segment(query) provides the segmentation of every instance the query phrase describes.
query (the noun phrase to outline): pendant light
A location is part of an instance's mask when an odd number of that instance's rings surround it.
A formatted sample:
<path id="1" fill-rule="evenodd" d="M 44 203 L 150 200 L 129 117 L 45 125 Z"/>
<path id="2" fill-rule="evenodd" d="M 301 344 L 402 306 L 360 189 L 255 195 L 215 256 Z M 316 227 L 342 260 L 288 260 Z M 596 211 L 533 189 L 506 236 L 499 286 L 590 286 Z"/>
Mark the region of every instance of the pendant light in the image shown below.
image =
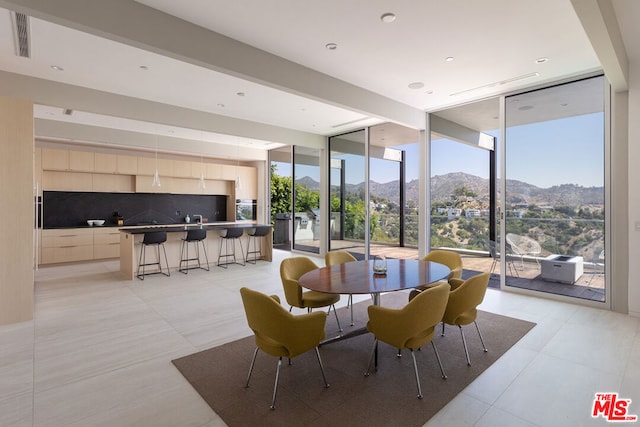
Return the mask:
<path id="1" fill-rule="evenodd" d="M 206 188 L 206 184 L 204 176 L 204 168 L 203 161 L 203 157 L 201 154 L 200 158 L 201 164 L 201 171 L 198 187 L 201 190 L 205 190 Z"/>
<path id="2" fill-rule="evenodd" d="M 152 183 L 152 187 L 156 187 L 157 188 L 161 187 L 158 170 L 158 138 L 156 134 L 155 139 L 155 171 Z"/>

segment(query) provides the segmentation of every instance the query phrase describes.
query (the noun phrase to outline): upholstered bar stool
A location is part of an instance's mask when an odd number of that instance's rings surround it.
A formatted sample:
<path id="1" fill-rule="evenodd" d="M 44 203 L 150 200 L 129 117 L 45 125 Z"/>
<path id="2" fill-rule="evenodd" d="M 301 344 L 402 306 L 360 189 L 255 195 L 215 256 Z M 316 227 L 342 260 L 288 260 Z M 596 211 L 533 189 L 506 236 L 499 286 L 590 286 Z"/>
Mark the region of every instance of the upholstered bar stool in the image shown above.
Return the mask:
<path id="1" fill-rule="evenodd" d="M 219 254 L 217 263 L 219 267 L 227 268 L 227 265 L 234 264 L 244 265 L 244 252 L 240 238 L 244 232 L 244 228 L 227 228 L 220 231 L 220 236 L 222 240 L 220 243 Z M 241 256 L 240 257 L 243 261 L 243 263 L 237 262 L 235 251 L 235 245 L 236 239 L 239 243 Z M 221 257 L 225 261 L 220 263 Z M 234 261 L 227 261 L 232 258 Z M 231 249 L 229 249 L 229 244 L 231 245 Z M 224 245 L 224 254 L 222 251 Z"/>
<path id="2" fill-rule="evenodd" d="M 245 259 L 245 263 L 246 262 L 255 264 L 258 259 L 262 257 L 261 246 L 261 242 L 259 243 L 257 239 L 267 236 L 271 231 L 271 226 L 259 226 L 254 228 L 249 229 L 248 233 L 247 251 Z M 251 244 L 253 241 L 253 250 L 251 250 Z M 253 255 L 253 259 L 250 259 L 250 255 Z"/>
<path id="3" fill-rule="evenodd" d="M 209 263 L 204 240 L 206 239 L 207 235 L 206 229 L 198 228 L 194 228 L 188 230 L 185 236 L 182 240 L 181 251 L 181 257 L 179 265 L 179 271 L 187 275 L 188 270 L 198 268 L 209 271 Z M 190 258 L 189 255 L 189 248 L 190 244 L 195 244 L 195 256 Z M 204 257 L 206 262 L 203 267 L 200 260 L 200 246 L 201 244 Z"/>
<path id="4" fill-rule="evenodd" d="M 170 272 L 164 244 L 167 239 L 166 231 L 156 231 L 154 232 L 148 232 L 144 233 L 143 240 L 141 244 L 139 263 L 137 271 L 137 277 L 143 281 L 145 275 L 160 273 L 170 277 Z M 146 257 L 146 246 L 156 246 L 156 262 L 147 262 Z M 166 268 L 166 272 L 162 271 L 160 246 L 164 255 Z M 158 265 L 158 269 L 151 272 L 147 272 L 145 267 Z"/>

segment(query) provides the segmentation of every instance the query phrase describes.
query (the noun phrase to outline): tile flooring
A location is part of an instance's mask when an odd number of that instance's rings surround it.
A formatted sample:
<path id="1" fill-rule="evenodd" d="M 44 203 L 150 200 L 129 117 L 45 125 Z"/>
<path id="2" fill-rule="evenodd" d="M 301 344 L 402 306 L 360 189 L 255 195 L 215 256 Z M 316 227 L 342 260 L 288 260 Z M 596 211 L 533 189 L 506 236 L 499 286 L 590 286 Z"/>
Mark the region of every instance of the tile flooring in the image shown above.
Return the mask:
<path id="1" fill-rule="evenodd" d="M 0 327 L 0 426 L 224 426 L 223 422 L 204 402 L 171 364 L 171 359 L 249 335 L 238 290 L 242 286 L 248 286 L 266 293 L 283 295 L 278 270 L 280 260 L 292 254 L 274 250 L 274 263 L 260 262 L 245 267 L 234 265 L 227 269 L 213 268 L 211 272 L 191 270 L 188 275 L 172 273 L 171 277 L 149 275 L 146 280 L 123 281 L 118 276 L 118 261 L 113 261 L 41 268 L 37 273 L 35 320 L 28 322 Z M 481 309 L 537 322 L 537 326 L 497 362 L 430 420 L 429 426 L 550 426 L 607 425 L 604 420 L 589 417 L 595 392 L 618 392 L 622 398 L 632 399 L 630 413 L 640 415 L 640 319 L 601 310 L 489 289 Z"/>

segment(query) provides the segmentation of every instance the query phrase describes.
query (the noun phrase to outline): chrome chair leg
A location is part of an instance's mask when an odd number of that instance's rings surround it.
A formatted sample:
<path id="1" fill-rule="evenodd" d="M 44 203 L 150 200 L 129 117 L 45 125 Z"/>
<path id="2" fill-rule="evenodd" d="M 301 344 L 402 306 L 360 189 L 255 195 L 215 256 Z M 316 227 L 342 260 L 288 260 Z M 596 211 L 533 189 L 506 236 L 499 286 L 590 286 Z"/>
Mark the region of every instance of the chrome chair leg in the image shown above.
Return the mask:
<path id="1" fill-rule="evenodd" d="M 445 324 L 446 323 L 442 322 L 442 329 L 441 336 L 445 336 Z"/>
<path id="2" fill-rule="evenodd" d="M 272 401 L 270 408 L 273 410 L 276 408 L 275 403 L 277 391 L 278 382 L 280 369 L 282 362 L 282 357 L 279 357 L 277 364 L 277 367 L 275 381 L 273 394 Z"/>
<path id="3" fill-rule="evenodd" d="M 431 343 L 434 350 L 441 372 L 442 376 L 443 379 L 447 379 L 447 375 L 445 373 L 437 348 L 434 342 L 432 340 Z"/>
<path id="4" fill-rule="evenodd" d="M 318 347 L 315 347 L 315 350 L 317 358 L 321 371 L 323 379 L 325 386 L 325 388 L 329 388 L 331 386 L 330 385 L 327 381 L 323 365 L 320 355 Z"/>
<path id="5" fill-rule="evenodd" d="M 423 397 L 421 389 L 421 385 L 420 383 L 418 369 L 416 360 L 414 350 L 410 348 L 409 350 L 410 350 L 412 356 L 413 362 L 416 381 L 418 392 L 418 393 L 417 397 L 420 399 L 424 398 Z"/>
<path id="6" fill-rule="evenodd" d="M 471 366 L 471 364 L 467 346 L 466 341 L 462 327 L 463 326 L 458 325 L 459 328 L 461 333 L 462 339 L 468 366 Z"/>
<path id="7" fill-rule="evenodd" d="M 350 308 L 350 326 L 354 326 L 353 307 L 353 295 L 351 294 L 349 294 L 347 306 Z"/>
<path id="8" fill-rule="evenodd" d="M 375 351 L 378 341 L 377 339 L 374 339 L 373 344 L 371 349 L 369 358 L 366 371 L 364 375 L 367 376 L 371 375 L 370 374 L 371 365 L 373 361 Z"/>
<path id="9" fill-rule="evenodd" d="M 483 338 L 481 334 L 478 326 L 476 321 L 474 321 L 474 324 L 479 335 L 483 349 L 484 352 L 488 352 L 488 350 L 485 345 Z"/>
<path id="10" fill-rule="evenodd" d="M 260 348 L 256 347 L 255 351 L 254 351 L 248 374 L 247 379 L 245 386 L 245 388 L 248 388 L 250 379 L 254 366 L 256 358 L 259 349 Z"/>

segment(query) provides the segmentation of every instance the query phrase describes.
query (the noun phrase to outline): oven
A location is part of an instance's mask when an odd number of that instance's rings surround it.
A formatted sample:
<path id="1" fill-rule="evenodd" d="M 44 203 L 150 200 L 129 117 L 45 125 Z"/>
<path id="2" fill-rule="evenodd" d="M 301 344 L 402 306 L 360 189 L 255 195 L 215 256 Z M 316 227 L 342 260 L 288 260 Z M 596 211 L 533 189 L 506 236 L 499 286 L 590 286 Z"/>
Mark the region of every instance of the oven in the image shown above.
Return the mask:
<path id="1" fill-rule="evenodd" d="M 257 201 L 253 199 L 236 199 L 236 221 L 245 220 L 257 220 Z"/>

